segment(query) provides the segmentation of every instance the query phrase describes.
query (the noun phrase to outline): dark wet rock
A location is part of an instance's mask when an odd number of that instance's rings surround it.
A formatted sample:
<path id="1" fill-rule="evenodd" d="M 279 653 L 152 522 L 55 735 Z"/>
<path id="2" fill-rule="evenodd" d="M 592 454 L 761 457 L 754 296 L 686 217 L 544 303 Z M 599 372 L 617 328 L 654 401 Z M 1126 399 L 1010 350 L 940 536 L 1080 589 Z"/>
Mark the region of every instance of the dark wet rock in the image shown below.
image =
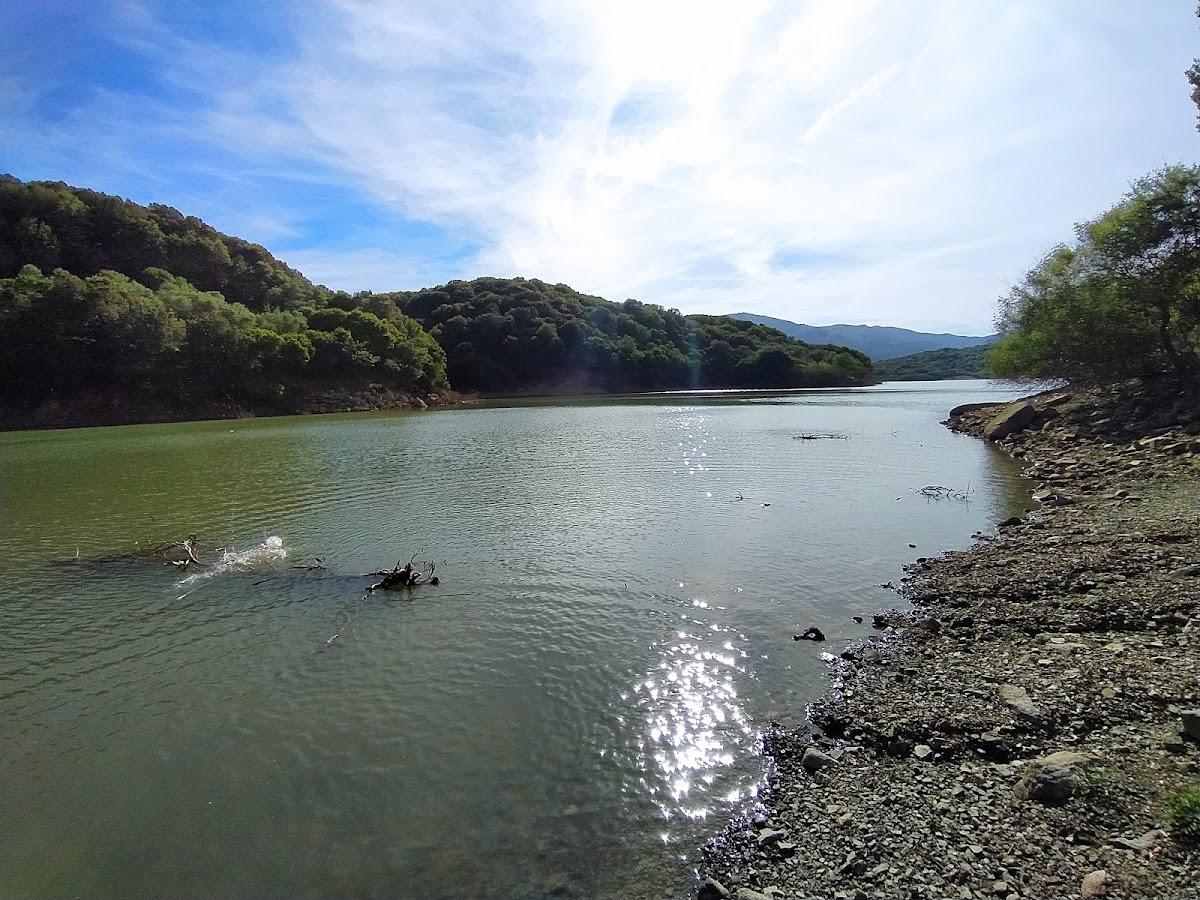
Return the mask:
<path id="1" fill-rule="evenodd" d="M 1075 500 L 1066 494 L 1051 490 L 1043 490 L 1033 494 L 1033 499 L 1038 502 L 1046 506 L 1059 507 L 1075 504 Z"/>
<path id="2" fill-rule="evenodd" d="M 1022 518 L 1018 516 L 1012 516 L 998 523 L 998 527 L 1003 528 L 1014 527 L 1023 524 Z"/>
<path id="3" fill-rule="evenodd" d="M 1059 751 L 1040 758 L 1028 764 L 1024 773 L 1014 789 L 1015 796 L 1023 800 L 1032 800 L 1048 805 L 1060 805 L 1066 802 L 1075 791 L 1075 777 L 1078 770 L 1089 762 L 1090 758 L 1085 754 L 1073 751 Z"/>
<path id="4" fill-rule="evenodd" d="M 731 893 L 725 886 L 715 879 L 709 877 L 704 879 L 697 893 L 697 900 L 727 900 L 731 897 Z"/>
<path id="5" fill-rule="evenodd" d="M 1200 708 L 1195 709 L 1189 709 L 1181 711 L 1181 722 L 1183 735 L 1193 741 L 1200 742 Z"/>
<path id="6" fill-rule="evenodd" d="M 1036 415 L 1036 410 L 1032 403 L 1025 401 L 1019 401 L 1005 407 L 984 426 L 983 435 L 990 440 L 996 441 L 1017 433 L 1021 431 L 1033 422 Z"/>
<path id="7" fill-rule="evenodd" d="M 806 640 L 816 642 L 824 642 L 826 638 L 825 634 L 820 629 L 815 626 L 811 626 L 804 633 L 792 636 L 794 641 Z"/>

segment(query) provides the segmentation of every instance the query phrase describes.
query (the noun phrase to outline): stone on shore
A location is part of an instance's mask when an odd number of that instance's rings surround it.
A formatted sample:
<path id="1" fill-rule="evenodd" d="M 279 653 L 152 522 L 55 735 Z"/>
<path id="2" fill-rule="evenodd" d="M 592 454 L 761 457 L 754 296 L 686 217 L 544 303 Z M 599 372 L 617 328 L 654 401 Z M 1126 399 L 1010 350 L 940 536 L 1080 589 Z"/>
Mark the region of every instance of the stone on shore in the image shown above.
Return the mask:
<path id="1" fill-rule="evenodd" d="M 1032 718 L 1036 718 L 1042 716 L 1042 710 L 1032 700 L 1025 689 L 1017 686 L 1005 684 L 998 687 L 999 698 L 1022 715 Z"/>
<path id="2" fill-rule="evenodd" d="M 1021 431 L 1034 421 L 1036 410 L 1032 404 L 1025 401 L 1020 401 L 1007 406 L 984 426 L 984 436 L 990 440 L 998 440 Z"/>
<path id="3" fill-rule="evenodd" d="M 1184 736 L 1196 742 L 1200 742 L 1200 708 L 1190 709 L 1181 711 L 1182 729 Z"/>
<path id="4" fill-rule="evenodd" d="M 737 890 L 736 900 L 772 900 L 767 894 L 747 888 L 743 887 Z"/>
<path id="5" fill-rule="evenodd" d="M 811 774 L 814 774 L 822 769 L 835 764 L 836 760 L 832 757 L 814 748 L 811 747 L 805 750 L 801 760 L 801 764 L 804 769 Z"/>
<path id="6" fill-rule="evenodd" d="M 1110 878 L 1106 870 L 1096 870 L 1085 875 L 1082 881 L 1080 896 L 1085 900 L 1106 896 L 1109 890 Z"/>
<path id="7" fill-rule="evenodd" d="M 1078 769 L 1090 761 L 1088 755 L 1072 751 L 1059 751 L 1042 757 L 1028 764 L 1022 777 L 1015 786 L 1014 791 L 1018 799 L 1035 801 L 1048 805 L 1063 805 L 1075 791 L 1074 777 Z"/>
<path id="8" fill-rule="evenodd" d="M 729 890 L 718 881 L 710 877 L 704 880 L 699 889 L 697 895 L 697 900 L 727 900 L 732 896 Z"/>

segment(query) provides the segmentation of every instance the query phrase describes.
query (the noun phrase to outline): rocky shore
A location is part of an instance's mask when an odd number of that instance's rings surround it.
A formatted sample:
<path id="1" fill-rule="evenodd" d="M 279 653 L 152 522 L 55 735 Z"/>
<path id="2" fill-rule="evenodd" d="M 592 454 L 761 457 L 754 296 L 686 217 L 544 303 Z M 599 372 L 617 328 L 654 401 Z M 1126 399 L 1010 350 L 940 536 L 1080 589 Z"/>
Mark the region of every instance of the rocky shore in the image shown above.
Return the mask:
<path id="1" fill-rule="evenodd" d="M 774 765 L 759 807 L 704 848 L 700 900 L 783 898 L 978 898 L 1200 898 L 1200 792 L 1193 819 L 1180 809 L 1188 789 L 1200 789 L 1200 503 L 1200 390 L 1194 385 L 1130 385 L 1097 389 L 1070 388 L 1033 397 L 1024 405 L 955 409 L 947 426 L 992 439 L 1028 464 L 1027 474 L 1039 482 L 1029 513 L 977 537 L 976 547 L 913 564 L 899 591 L 911 607 L 878 615 L 873 639 L 833 650 L 836 689 L 810 710 L 810 726 L 768 734 L 765 743 Z"/>
<path id="2" fill-rule="evenodd" d="M 404 393 L 376 386 L 358 389 L 332 389 L 291 397 L 288 401 L 253 405 L 216 401 L 194 401 L 184 398 L 173 405 L 135 393 L 110 391 L 90 393 L 79 392 L 45 401 L 33 409 L 0 408 L 0 431 L 67 428 L 251 418 L 329 413 L 441 408 L 476 404 L 479 398 L 448 390 L 422 395 Z"/>

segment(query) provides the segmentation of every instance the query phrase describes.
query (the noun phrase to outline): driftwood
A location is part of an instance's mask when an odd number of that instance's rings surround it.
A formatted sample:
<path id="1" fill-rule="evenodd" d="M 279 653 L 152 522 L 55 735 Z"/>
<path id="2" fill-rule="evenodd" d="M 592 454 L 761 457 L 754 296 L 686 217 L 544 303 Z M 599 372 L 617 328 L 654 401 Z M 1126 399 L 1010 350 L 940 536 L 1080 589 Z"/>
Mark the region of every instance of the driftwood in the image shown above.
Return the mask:
<path id="1" fill-rule="evenodd" d="M 415 568 L 416 553 L 404 566 L 398 561 L 392 569 L 366 573 L 362 577 L 377 577 L 382 580 L 368 586 L 359 600 L 352 609 L 348 611 L 337 631 L 324 641 L 318 649 L 321 652 L 331 649 L 335 643 L 351 626 L 357 613 L 376 590 L 405 590 L 421 585 L 439 585 L 440 579 L 435 575 L 436 563 L 431 561 L 424 564 L 423 570 L 419 571 Z M 324 562 L 318 558 L 321 569 L 324 570 Z"/>
<path id="2" fill-rule="evenodd" d="M 791 439 L 801 441 L 826 440 L 847 440 L 849 436 L 844 433 L 836 432 L 817 432 L 807 433 L 794 434 Z"/>
<path id="3" fill-rule="evenodd" d="M 435 575 L 436 563 L 431 561 L 425 564 L 424 571 L 417 571 L 413 564 L 416 558 L 415 553 L 408 563 L 402 566 L 398 560 L 391 570 L 368 573 L 373 576 L 380 576 L 381 580 L 367 588 L 368 593 L 378 590 L 398 590 L 412 588 L 422 584 L 439 585 L 440 579 Z"/>
<path id="4" fill-rule="evenodd" d="M 935 500 L 949 499 L 964 502 L 969 500 L 971 493 L 970 482 L 965 490 L 960 490 L 938 485 L 927 485 L 916 490 L 916 493 L 928 499 Z"/>

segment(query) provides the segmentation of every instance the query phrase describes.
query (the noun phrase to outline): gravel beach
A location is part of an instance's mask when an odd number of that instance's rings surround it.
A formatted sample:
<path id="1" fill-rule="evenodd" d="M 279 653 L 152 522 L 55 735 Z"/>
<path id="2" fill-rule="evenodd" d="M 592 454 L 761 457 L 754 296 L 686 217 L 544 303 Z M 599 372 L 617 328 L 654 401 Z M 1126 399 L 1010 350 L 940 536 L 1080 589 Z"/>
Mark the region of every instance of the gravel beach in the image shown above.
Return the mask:
<path id="1" fill-rule="evenodd" d="M 1200 848 L 1170 815 L 1172 797 L 1200 780 L 1200 652 L 1200 394 L 1195 385 L 1128 385 L 1090 389 L 1071 387 L 1030 397 L 1026 404 L 954 410 L 947 427 L 992 439 L 1025 463 L 1037 486 L 1027 514 L 976 537 L 976 547 L 912 564 L 900 588 L 906 607 L 876 615 L 873 639 L 848 646 L 812 645 L 833 654 L 834 691 L 810 710 L 808 727 L 769 732 L 764 745 L 774 764 L 760 806 L 707 845 L 698 885 L 701 900 L 781 898 L 1077 898 L 1081 897 L 1200 898 Z"/>

